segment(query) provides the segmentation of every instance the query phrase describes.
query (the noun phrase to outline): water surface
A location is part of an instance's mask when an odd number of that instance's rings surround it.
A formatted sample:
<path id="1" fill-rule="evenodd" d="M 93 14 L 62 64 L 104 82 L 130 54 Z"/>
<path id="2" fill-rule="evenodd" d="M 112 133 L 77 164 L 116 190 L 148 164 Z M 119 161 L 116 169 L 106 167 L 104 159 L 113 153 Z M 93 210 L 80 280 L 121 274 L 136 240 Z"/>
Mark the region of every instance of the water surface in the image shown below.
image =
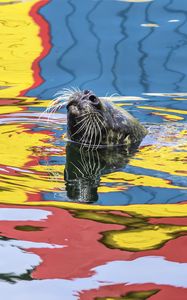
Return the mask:
<path id="1" fill-rule="evenodd" d="M 187 221 L 187 187 L 186 174 L 187 129 L 186 120 L 187 116 L 186 63 L 187 30 L 186 23 L 187 3 L 181 0 L 129 1 L 105 0 L 101 1 L 75 0 L 34 1 L 0 1 L 1 46 L 0 119 L 0 175 L 1 179 L 0 210 L 1 235 L 0 240 L 0 287 L 3 297 L 10 300 L 31 299 L 103 299 L 187 299 L 186 267 Z M 76 85 L 82 89 L 92 89 L 99 97 L 108 97 L 115 93 L 110 99 L 117 105 L 129 111 L 147 127 L 149 132 L 136 152 L 126 154 L 121 151 L 107 152 L 80 153 L 68 146 L 65 138 L 66 128 L 66 111 L 62 110 L 52 114 L 42 114 L 58 90 Z M 64 171 L 73 163 L 75 180 L 68 179 Z"/>

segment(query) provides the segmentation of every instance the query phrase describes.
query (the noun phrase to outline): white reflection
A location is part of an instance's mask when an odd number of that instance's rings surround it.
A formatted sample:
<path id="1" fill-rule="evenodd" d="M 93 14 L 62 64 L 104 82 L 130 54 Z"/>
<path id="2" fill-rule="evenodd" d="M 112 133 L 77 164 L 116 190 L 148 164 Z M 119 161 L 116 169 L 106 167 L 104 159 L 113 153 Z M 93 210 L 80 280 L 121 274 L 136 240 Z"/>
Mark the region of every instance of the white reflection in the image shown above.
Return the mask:
<path id="1" fill-rule="evenodd" d="M 47 280 L 20 281 L 16 284 L 12 285 L 3 282 L 0 283 L 1 295 L 7 297 L 3 299 L 26 300 L 40 299 L 51 300 L 60 300 L 65 299 L 72 300 L 76 300 L 80 299 L 79 294 L 82 291 L 86 291 L 99 288 L 103 286 L 108 286 L 116 284 L 123 284 L 127 285 L 134 284 L 144 284 L 151 283 L 161 285 L 169 285 L 171 286 L 187 288 L 187 263 L 180 263 L 168 261 L 161 257 L 143 257 L 130 261 L 118 261 L 108 262 L 107 264 L 99 266 L 92 270 L 96 273 L 90 277 L 82 278 L 78 278 L 71 280 L 57 279 Z"/>
<path id="2" fill-rule="evenodd" d="M 49 211 L 38 209 L 34 209 L 16 208 L 0 208 L 0 221 L 38 221 L 42 220 L 47 219 L 49 215 L 51 215 L 53 214 Z"/>
<path id="3" fill-rule="evenodd" d="M 179 22 L 181 20 L 174 19 L 172 20 L 167 21 L 171 23 Z"/>

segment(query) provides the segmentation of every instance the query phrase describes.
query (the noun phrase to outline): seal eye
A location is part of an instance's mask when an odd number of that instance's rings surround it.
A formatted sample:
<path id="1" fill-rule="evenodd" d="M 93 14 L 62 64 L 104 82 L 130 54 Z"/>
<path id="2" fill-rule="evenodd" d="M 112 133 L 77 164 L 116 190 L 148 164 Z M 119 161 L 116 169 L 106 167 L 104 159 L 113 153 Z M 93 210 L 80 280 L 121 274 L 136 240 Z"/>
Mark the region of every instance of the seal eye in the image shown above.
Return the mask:
<path id="1" fill-rule="evenodd" d="M 89 98 L 89 100 L 93 102 L 97 102 L 97 97 L 94 95 L 90 95 Z"/>

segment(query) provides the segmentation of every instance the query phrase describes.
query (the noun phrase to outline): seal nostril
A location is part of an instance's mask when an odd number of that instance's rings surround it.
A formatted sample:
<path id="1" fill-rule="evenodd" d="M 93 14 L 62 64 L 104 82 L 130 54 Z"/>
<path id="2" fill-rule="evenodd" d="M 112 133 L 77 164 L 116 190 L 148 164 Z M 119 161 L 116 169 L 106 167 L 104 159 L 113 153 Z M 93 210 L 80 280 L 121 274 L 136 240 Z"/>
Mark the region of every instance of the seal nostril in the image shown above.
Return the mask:
<path id="1" fill-rule="evenodd" d="M 86 95 L 90 93 L 90 91 L 88 90 L 84 90 L 84 94 Z"/>
<path id="2" fill-rule="evenodd" d="M 75 100 L 71 100 L 66 106 L 66 108 L 67 110 L 70 106 L 75 105 L 76 105 L 77 102 Z"/>

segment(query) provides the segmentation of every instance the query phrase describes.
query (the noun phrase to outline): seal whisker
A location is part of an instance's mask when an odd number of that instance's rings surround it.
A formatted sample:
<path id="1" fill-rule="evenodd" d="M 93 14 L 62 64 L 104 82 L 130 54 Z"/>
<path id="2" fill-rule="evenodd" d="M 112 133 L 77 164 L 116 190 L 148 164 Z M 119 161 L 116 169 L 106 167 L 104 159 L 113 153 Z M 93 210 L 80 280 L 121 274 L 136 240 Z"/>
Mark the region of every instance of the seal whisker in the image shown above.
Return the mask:
<path id="1" fill-rule="evenodd" d="M 73 88 L 73 87 L 71 88 L 65 88 L 62 90 L 56 93 L 55 92 L 55 96 L 58 96 L 56 100 L 58 99 L 58 101 L 62 101 L 64 98 L 67 102 L 68 101 L 70 100 L 70 96 L 71 97 L 75 94 L 79 93 L 80 95 L 81 91 L 77 88 Z"/>
<path id="2" fill-rule="evenodd" d="M 87 140 L 87 137 L 85 141 L 84 139 L 86 136 L 89 129 L 89 127 L 87 127 L 86 130 L 83 135 L 81 139 L 80 138 L 81 145 L 83 148 L 86 144 Z"/>
<path id="3" fill-rule="evenodd" d="M 103 122 L 102 122 L 98 116 L 97 115 L 97 119 L 100 132 L 100 140 L 101 138 L 100 143 L 101 145 L 102 138 L 102 134 L 101 127 L 99 126 L 99 122 L 105 131 L 106 136 L 107 138 L 107 131 L 106 127 Z"/>
<path id="4" fill-rule="evenodd" d="M 115 96 L 120 96 L 119 93 L 114 93 L 110 95 L 109 98 L 111 98 Z"/>
<path id="5" fill-rule="evenodd" d="M 100 123 L 103 127 L 107 136 L 108 133 L 108 131 L 106 127 L 106 126 L 99 117 L 97 118 Z"/>
<path id="6" fill-rule="evenodd" d="M 97 134 L 96 125 L 94 124 L 93 128 L 94 126 L 94 134 L 95 134 L 94 138 L 94 142 L 93 147 L 97 146 L 96 145 L 97 138 Z"/>
<path id="7" fill-rule="evenodd" d="M 95 113 L 86 112 L 86 113 L 79 115 L 81 116 L 76 116 L 76 119 L 81 118 L 85 116 L 91 116 L 93 114 L 97 114 Z"/>
<path id="8" fill-rule="evenodd" d="M 91 172 L 90 172 L 92 176 L 95 175 L 94 169 L 95 167 L 95 165 L 94 152 L 92 151 L 90 152 L 92 157 L 91 158 Z"/>
<path id="9" fill-rule="evenodd" d="M 82 150 L 83 150 L 81 147 L 80 151 L 81 157 L 82 162 L 83 160 L 84 169 L 86 174 L 89 174 L 89 170 L 85 159 L 85 156 Z"/>
<path id="10" fill-rule="evenodd" d="M 84 173 L 72 162 L 71 163 L 80 173 L 84 178 Z"/>
<path id="11" fill-rule="evenodd" d="M 91 152 L 93 153 L 93 171 L 95 170 L 96 164 L 94 153 L 95 152 Z M 96 151 L 97 151 L 97 150 L 96 149 Z M 95 173 L 96 172 L 94 172 L 94 173 Z"/>
<path id="12" fill-rule="evenodd" d="M 61 106 L 62 108 L 62 104 L 58 104 L 58 105 L 53 106 L 51 111 L 50 114 L 52 114 L 56 112 L 58 108 L 59 109 Z"/>
<path id="13" fill-rule="evenodd" d="M 83 170 L 86 175 L 88 174 L 88 172 L 86 168 L 87 164 L 86 163 L 85 158 L 83 159 L 82 157 L 82 163 L 80 163 L 81 166 Z"/>
<path id="14" fill-rule="evenodd" d="M 105 98 L 107 98 L 108 101 L 112 101 L 112 98 L 115 96 L 120 96 L 119 93 L 114 93 L 110 95 L 107 95 L 106 93 Z M 102 97 L 101 98 L 102 100 Z"/>
<path id="15" fill-rule="evenodd" d="M 96 124 L 97 124 L 96 120 L 97 120 L 97 116 L 93 116 L 95 117 L 95 119 L 93 118 L 92 117 L 93 124 L 94 138 L 94 148 L 96 144 L 97 135 Z"/>
<path id="16" fill-rule="evenodd" d="M 89 129 L 90 121 L 90 119 L 87 125 L 89 126 L 87 127 L 85 132 L 80 140 L 80 142 L 81 140 L 83 145 L 84 143 L 84 139 Z M 85 142 L 87 142 L 88 138 L 88 135 L 87 137 Z"/>
<path id="17" fill-rule="evenodd" d="M 79 92 L 80 94 L 81 90 L 77 87 L 71 87 L 74 92 Z"/>
<path id="18" fill-rule="evenodd" d="M 102 138 L 102 134 L 101 129 L 98 123 L 96 123 L 96 125 L 99 131 L 99 139 L 98 144 L 96 148 L 96 149 L 100 146 Z"/>
<path id="19" fill-rule="evenodd" d="M 100 126 L 98 122 L 99 118 L 100 117 L 96 116 L 96 120 L 95 125 L 98 129 L 99 130 L 98 134 L 99 132 L 99 141 L 98 145 L 99 145 L 101 141 L 100 140 L 102 135 Z"/>
<path id="20" fill-rule="evenodd" d="M 53 108 L 50 112 L 49 110 L 48 123 L 49 121 L 49 119 L 51 116 L 52 115 L 55 113 L 56 113 L 57 109 L 59 108 L 60 104 L 54 107 Z"/>
<path id="21" fill-rule="evenodd" d="M 92 117 L 91 117 L 89 125 L 89 128 L 86 141 L 86 144 L 88 144 L 88 151 L 90 148 L 91 143 L 92 129 Z"/>
<path id="22" fill-rule="evenodd" d="M 96 165 L 97 167 L 95 171 L 95 175 L 96 174 L 100 175 L 101 173 L 102 167 L 101 169 L 101 164 L 99 154 L 97 150 L 96 149 L 97 163 Z"/>
<path id="23" fill-rule="evenodd" d="M 85 144 L 89 146 L 88 147 L 89 150 L 90 140 L 92 129 L 92 116 L 89 116 L 89 121 L 88 126 L 87 137 L 85 141 Z"/>
<path id="24" fill-rule="evenodd" d="M 81 148 L 80 150 L 81 160 L 79 161 L 78 162 L 83 171 L 80 170 L 78 166 L 76 166 L 72 161 L 71 163 L 80 173 L 82 176 L 82 178 L 86 178 L 84 179 L 88 178 L 84 175 L 87 174 L 85 175 L 89 174 L 89 170 L 88 170 L 84 154 L 83 153 Z"/>
<path id="25" fill-rule="evenodd" d="M 48 105 L 47 109 L 49 109 L 60 102 L 60 101 L 57 97 L 57 99 L 50 101 L 50 103 Z"/>
<path id="26" fill-rule="evenodd" d="M 98 148 L 101 144 L 102 139 L 102 135 L 101 128 L 100 128 L 98 123 L 99 133 L 100 134 L 99 141 L 97 147 Z"/>
<path id="27" fill-rule="evenodd" d="M 93 127 L 91 127 L 91 132 L 90 141 L 89 150 L 90 148 L 92 143 L 93 135 L 94 137 L 94 132 Z"/>
<path id="28" fill-rule="evenodd" d="M 94 151 L 92 151 L 90 152 L 91 156 L 91 171 L 90 169 L 91 176 L 94 176 L 95 174 L 95 156 Z"/>
<path id="29" fill-rule="evenodd" d="M 68 101 L 63 101 L 65 102 L 60 101 L 60 104 L 61 108 L 66 106 L 68 103 Z"/>
<path id="30" fill-rule="evenodd" d="M 48 114 L 50 112 L 51 106 L 47 107 L 41 114 L 40 113 L 39 120 L 43 117 L 44 114 Z"/>
<path id="31" fill-rule="evenodd" d="M 93 127 L 94 125 L 94 131 L 95 135 L 94 140 L 94 145 L 93 145 L 95 149 L 96 146 L 97 138 L 99 134 L 100 133 L 96 130 L 98 129 L 97 122 L 94 122 Z"/>
<path id="32" fill-rule="evenodd" d="M 97 132 L 95 123 L 94 121 L 92 125 L 94 135 L 93 133 L 93 140 L 92 147 L 93 145 L 92 151 L 95 147 L 97 138 Z"/>
<path id="33" fill-rule="evenodd" d="M 67 104 L 67 101 L 63 103 L 59 103 L 61 102 L 58 100 L 53 100 L 44 111 L 40 114 L 39 119 L 40 120 L 43 116 L 44 114 L 48 114 L 49 112 L 48 121 L 49 123 L 49 117 L 50 119 L 51 115 L 57 111 L 57 109 L 60 109 Z"/>
<path id="34" fill-rule="evenodd" d="M 88 174 L 92 175 L 91 169 L 92 171 L 91 162 L 91 156 L 90 158 L 91 154 L 89 150 L 88 153 L 88 167 L 89 173 Z"/>
<path id="35" fill-rule="evenodd" d="M 91 129 L 90 139 L 88 151 L 90 149 L 93 144 L 92 141 L 94 137 L 95 131 L 95 121 L 93 117 L 93 114 L 91 117 L 92 124 Z"/>
<path id="36" fill-rule="evenodd" d="M 61 105 L 60 101 L 58 100 L 54 100 L 50 105 L 49 104 L 46 110 L 46 111 L 50 111 L 52 109 L 56 107 L 60 107 L 58 106 Z"/>
<path id="37" fill-rule="evenodd" d="M 84 118 L 76 123 L 75 125 L 74 123 L 74 127 L 83 122 L 90 119 L 88 118 L 90 117 L 86 117 Z"/>
<path id="38" fill-rule="evenodd" d="M 58 110 L 59 109 L 63 107 L 67 105 L 66 104 L 68 103 L 68 101 L 62 102 L 63 101 L 59 101 L 55 103 L 49 107 L 49 111 L 51 108 L 55 108 L 55 106 Z"/>
<path id="39" fill-rule="evenodd" d="M 80 132 L 84 129 L 87 124 L 85 121 L 76 131 L 76 132 L 71 135 L 71 137 L 72 137 Z"/>

